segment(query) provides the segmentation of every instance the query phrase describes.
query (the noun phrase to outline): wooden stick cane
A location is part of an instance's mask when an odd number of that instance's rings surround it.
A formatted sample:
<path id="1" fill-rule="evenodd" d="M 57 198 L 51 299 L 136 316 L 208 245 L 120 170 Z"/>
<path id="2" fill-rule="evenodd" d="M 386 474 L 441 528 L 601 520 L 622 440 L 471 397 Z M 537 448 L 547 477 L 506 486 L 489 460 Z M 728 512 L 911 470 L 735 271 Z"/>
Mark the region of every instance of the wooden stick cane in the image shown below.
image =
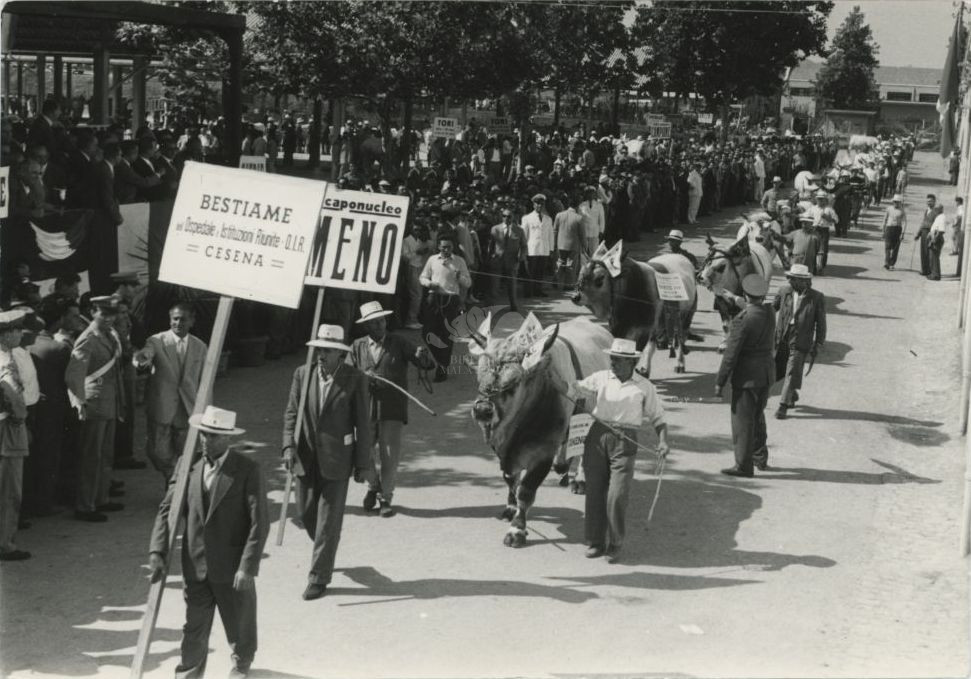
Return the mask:
<path id="1" fill-rule="evenodd" d="M 176 551 L 175 546 L 178 535 L 178 528 L 186 503 L 189 480 L 189 474 L 198 436 L 198 429 L 189 426 L 176 481 L 168 518 L 169 533 L 165 566 L 152 582 L 147 604 L 132 663 L 130 674 L 131 679 L 141 679 L 152 636 L 160 608 L 161 599 L 164 592 L 169 565 Z M 213 385 L 234 299 L 221 295 L 194 407 L 193 414 L 201 414 L 210 403 Z"/>
<path id="2" fill-rule="evenodd" d="M 311 366 L 313 361 L 313 347 L 308 347 L 305 363 L 304 381 L 302 386 L 296 418 L 294 437 L 294 445 L 298 447 L 304 418 L 304 412 L 309 391 Z M 294 478 L 294 473 L 292 467 L 287 470 L 283 501 L 281 507 L 276 542 L 276 546 L 282 546 L 283 542 L 289 504 Z M 318 322 L 321 313 L 324 290 L 322 286 L 318 291 L 316 300 L 311 333 L 311 339 L 316 337 Z M 296 460 L 300 459 L 295 448 L 293 454 Z"/>
<path id="3" fill-rule="evenodd" d="M 649 524 L 653 516 L 659 497 L 659 495 L 664 468 L 666 461 L 666 457 L 662 457 L 659 466 L 657 477 L 657 484 L 655 493 L 649 512 L 647 520 L 648 524 Z"/>

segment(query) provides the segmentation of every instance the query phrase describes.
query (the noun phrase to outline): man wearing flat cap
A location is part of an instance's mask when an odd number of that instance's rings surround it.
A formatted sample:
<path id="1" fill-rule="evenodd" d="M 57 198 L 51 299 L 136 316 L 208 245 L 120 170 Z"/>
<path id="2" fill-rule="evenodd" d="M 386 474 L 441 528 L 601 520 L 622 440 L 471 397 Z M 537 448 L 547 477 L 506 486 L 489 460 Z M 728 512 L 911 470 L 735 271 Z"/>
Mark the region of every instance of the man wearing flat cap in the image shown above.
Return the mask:
<path id="1" fill-rule="evenodd" d="M 815 357 L 826 340 L 826 312 L 824 295 L 811 287 L 812 275 L 806 265 L 794 264 L 786 274 L 788 282 L 779 289 L 773 301 L 773 307 L 778 313 L 776 328 L 776 379 L 785 375 L 780 403 L 775 415 L 776 419 L 786 419 L 788 409 L 795 407 L 799 391 L 802 385 L 803 367 L 807 357 Z"/>
<path id="2" fill-rule="evenodd" d="M 774 381 L 773 343 L 775 331 L 775 319 L 771 308 L 763 303 L 769 285 L 759 274 L 749 274 L 742 279 L 742 286 L 747 302 L 746 306 L 733 320 L 716 380 L 715 397 L 721 397 L 724 386 L 731 380 L 731 420 L 735 462 L 734 466 L 722 470 L 723 474 L 738 477 L 753 477 L 753 465 L 764 471 L 767 467 L 766 427 L 764 413 L 770 388 Z"/>
<path id="3" fill-rule="evenodd" d="M 206 673 L 209 639 L 214 613 L 218 609 L 232 652 L 233 667 L 229 675 L 231 679 L 247 676 L 257 648 L 257 617 L 255 579 L 258 575 L 269 526 L 264 476 L 258 461 L 231 448 L 231 439 L 246 432 L 236 426 L 236 413 L 209 405 L 204 412 L 190 417 L 189 425 L 198 430 L 201 455 L 178 459 L 177 468 L 190 463 L 185 519 L 183 526 L 181 564 L 185 585 L 186 619 L 181 647 L 181 660 L 175 671 L 176 679 L 201 679 Z M 170 541 L 169 517 L 178 476 L 177 470 L 160 505 L 151 536 L 149 562 L 154 578 L 160 577 L 165 568 Z"/>
<path id="4" fill-rule="evenodd" d="M 91 297 L 93 320 L 76 340 L 65 375 L 70 400 L 81 421 L 80 436 L 79 484 L 75 515 L 80 521 L 103 522 L 107 520 L 106 511 L 119 511 L 124 508 L 120 503 L 110 502 L 108 495 L 114 452 L 116 421 L 125 413 L 125 393 L 121 371 L 122 343 L 113 327 L 118 307 L 116 300 L 109 296 Z"/>
<path id="5" fill-rule="evenodd" d="M 371 459 L 372 439 L 368 379 L 362 372 L 344 361 L 351 349 L 344 341 L 344 331 L 341 326 L 325 324 L 319 327 L 316 339 L 306 343 L 315 349 L 315 360 L 309 372 L 302 365 L 295 371 L 284 416 L 283 447 L 284 462 L 298 477 L 297 500 L 304 526 L 314 544 L 307 586 L 303 594 L 304 601 L 323 597 L 332 577 L 342 526 L 350 477 L 361 484 L 373 473 Z M 299 442 L 296 437 L 296 422 L 302 392 L 307 388 Z"/>

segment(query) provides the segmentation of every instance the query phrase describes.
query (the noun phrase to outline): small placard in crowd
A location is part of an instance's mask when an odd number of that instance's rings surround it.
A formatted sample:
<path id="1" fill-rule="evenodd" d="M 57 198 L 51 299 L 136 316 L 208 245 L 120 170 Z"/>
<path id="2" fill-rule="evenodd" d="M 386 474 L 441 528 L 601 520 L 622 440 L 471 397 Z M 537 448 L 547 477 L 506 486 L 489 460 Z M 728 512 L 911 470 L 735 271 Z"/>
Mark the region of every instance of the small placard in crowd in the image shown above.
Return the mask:
<path id="1" fill-rule="evenodd" d="M 313 241 L 313 252 L 307 271 L 307 284 L 388 294 L 393 294 L 396 289 L 401 251 L 409 202 L 408 197 L 358 191 L 340 190 L 329 184 L 321 209 L 317 233 Z"/>
<path id="2" fill-rule="evenodd" d="M 688 301 L 689 297 L 685 288 L 684 283 L 679 274 L 675 273 L 666 273 L 656 272 L 655 275 L 659 297 L 664 301 Z"/>
<path id="3" fill-rule="evenodd" d="M 672 124 L 663 122 L 653 123 L 655 122 L 649 122 L 649 132 L 652 137 L 658 139 L 667 139 L 671 138 Z"/>
<path id="4" fill-rule="evenodd" d="M 714 113 L 699 113 L 697 119 L 699 124 L 712 124 L 714 121 Z"/>
<path id="5" fill-rule="evenodd" d="M 159 280 L 214 292 L 218 294 L 295 308 L 299 306 L 307 263 L 314 240 L 314 235 L 327 183 L 273 174 L 261 174 L 187 161 L 175 202 L 162 257 Z"/>
<path id="6" fill-rule="evenodd" d="M 432 137 L 437 138 L 454 139 L 460 129 L 456 118 L 442 117 L 436 117 L 433 122 L 432 131 Z"/>
<path id="7" fill-rule="evenodd" d="M 241 155 L 239 161 L 239 168 L 261 172 L 266 172 L 266 157 L 259 155 Z"/>
<path id="8" fill-rule="evenodd" d="M 513 131 L 511 121 L 505 117 L 496 117 L 489 122 L 487 126 L 490 133 L 498 136 L 505 135 L 511 135 Z"/>

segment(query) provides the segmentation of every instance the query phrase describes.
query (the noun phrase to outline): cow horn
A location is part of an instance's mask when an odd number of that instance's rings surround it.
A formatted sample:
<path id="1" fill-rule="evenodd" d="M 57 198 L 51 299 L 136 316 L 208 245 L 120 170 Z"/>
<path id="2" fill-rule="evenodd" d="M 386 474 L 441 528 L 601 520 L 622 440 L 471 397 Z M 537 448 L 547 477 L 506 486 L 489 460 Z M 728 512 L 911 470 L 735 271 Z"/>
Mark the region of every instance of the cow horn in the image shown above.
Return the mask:
<path id="1" fill-rule="evenodd" d="M 715 246 L 715 242 L 710 233 L 709 231 L 707 234 L 706 232 L 706 238 L 705 240 L 709 247 L 713 247 Z"/>
<path id="2" fill-rule="evenodd" d="M 478 328 L 471 330 L 471 337 L 481 349 L 486 349 L 488 342 L 491 337 L 492 318 L 492 314 L 491 310 Z"/>
<path id="3" fill-rule="evenodd" d="M 551 347 L 557 338 L 560 325 L 558 322 L 553 327 L 552 331 L 547 338 L 542 349 L 542 353 L 546 353 Z"/>

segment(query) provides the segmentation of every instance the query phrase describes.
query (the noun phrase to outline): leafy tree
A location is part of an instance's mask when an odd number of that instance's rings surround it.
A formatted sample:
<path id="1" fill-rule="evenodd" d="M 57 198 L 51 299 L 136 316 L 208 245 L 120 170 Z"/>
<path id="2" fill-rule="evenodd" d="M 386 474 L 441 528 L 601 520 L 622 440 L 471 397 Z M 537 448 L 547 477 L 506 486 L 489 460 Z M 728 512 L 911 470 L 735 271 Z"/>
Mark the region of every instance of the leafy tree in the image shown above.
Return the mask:
<path id="1" fill-rule="evenodd" d="M 810 0 L 784 0 L 768 3 L 757 0 L 741 0 L 727 4 L 716 0 L 671 0 L 649 6 L 639 6 L 632 32 L 634 43 L 645 47 L 646 55 L 638 70 L 655 82 L 654 88 L 686 95 L 696 92 L 710 103 L 721 106 L 723 120 L 728 120 L 729 103 L 749 96 L 774 94 L 780 89 L 785 68 L 795 66 L 807 56 L 824 52 L 826 36 L 826 19 L 832 9 L 833 2 Z"/>
<path id="2" fill-rule="evenodd" d="M 872 109 L 878 107 L 879 97 L 873 71 L 878 65 L 877 55 L 879 48 L 874 40 L 870 26 L 865 23 L 865 17 L 859 6 L 855 6 L 834 36 L 828 58 L 816 79 L 816 95 L 834 108 L 847 109 Z"/>

